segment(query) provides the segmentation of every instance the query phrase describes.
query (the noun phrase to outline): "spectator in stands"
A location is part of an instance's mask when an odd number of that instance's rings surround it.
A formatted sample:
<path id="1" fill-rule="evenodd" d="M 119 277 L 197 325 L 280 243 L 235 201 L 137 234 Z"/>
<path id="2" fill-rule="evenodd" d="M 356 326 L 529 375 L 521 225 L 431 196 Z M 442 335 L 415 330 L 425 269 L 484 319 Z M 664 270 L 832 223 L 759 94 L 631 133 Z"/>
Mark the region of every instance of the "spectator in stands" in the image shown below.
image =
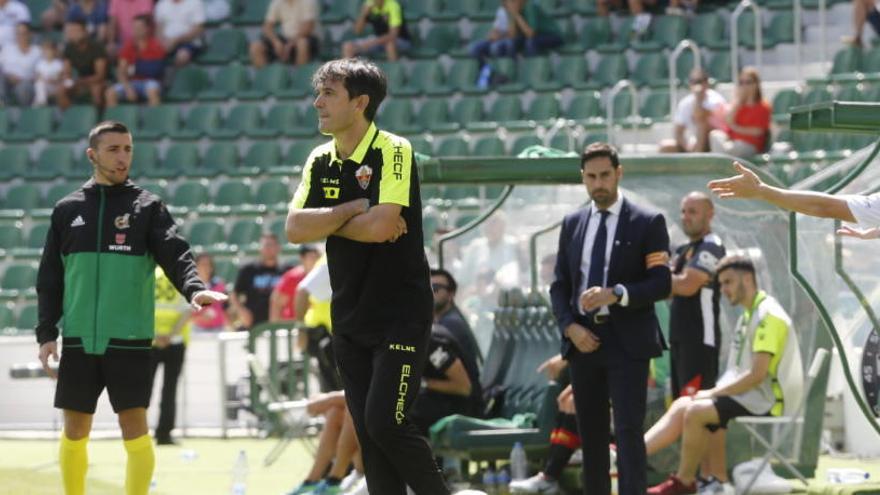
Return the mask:
<path id="1" fill-rule="evenodd" d="M 735 326 L 736 332 L 732 339 L 726 372 L 712 389 L 699 391 L 695 396 L 678 398 L 664 415 L 645 435 L 646 452 L 651 455 L 682 438 L 681 458 L 677 473 L 672 475 L 664 482 L 648 490 L 648 495 L 674 495 L 696 493 L 696 476 L 698 465 L 705 455 L 711 432 L 726 428 L 731 419 L 742 416 L 780 416 L 785 405 L 798 404 L 803 390 L 803 380 L 798 339 L 789 316 L 776 300 L 758 288 L 754 264 L 748 257 L 735 255 L 726 257 L 719 262 L 716 271 L 721 290 L 730 303 L 744 308 L 744 312 Z"/>
<path id="2" fill-rule="evenodd" d="M 30 23 L 31 19 L 30 11 L 26 5 L 18 0 L 0 0 L 0 49 L 13 44 L 16 42 L 16 30 L 18 25 L 22 23 Z"/>
<path id="3" fill-rule="evenodd" d="M 231 10 L 230 0 L 204 0 L 206 22 L 219 22 L 228 18 Z"/>
<path id="4" fill-rule="evenodd" d="M 36 66 L 41 57 L 40 49 L 36 46 L 31 44 L 31 32 L 30 25 L 26 23 L 20 23 L 16 28 L 15 42 L 4 46 L 0 52 L 0 65 L 2 65 L 2 84 L 0 84 L 0 101 L 7 105 L 14 99 L 19 105 L 26 106 L 30 105 L 34 97 L 34 85 L 36 74 Z"/>
<path id="5" fill-rule="evenodd" d="M 54 31 L 62 26 L 66 19 L 70 1 L 66 0 L 52 0 L 50 4 L 40 14 L 41 25 L 44 31 Z"/>
<path id="6" fill-rule="evenodd" d="M 270 301 L 270 312 L 269 321 L 274 321 L 302 319 L 302 314 L 297 314 L 295 308 L 294 301 L 298 285 L 313 268 L 321 256 L 321 252 L 311 244 L 304 244 L 299 247 L 300 264 L 285 272 L 273 290 Z"/>
<path id="7" fill-rule="evenodd" d="M 237 330 L 248 330 L 255 326 L 268 320 L 271 293 L 286 270 L 280 264 L 279 258 L 280 246 L 277 236 L 270 232 L 261 235 L 259 259 L 243 266 L 239 271 L 230 300 L 231 306 L 237 316 L 238 323 Z"/>
<path id="8" fill-rule="evenodd" d="M 367 0 L 364 4 L 354 26 L 354 34 L 360 35 L 367 23 L 371 25 L 373 32 L 371 36 L 343 43 L 343 57 L 350 58 L 360 54 L 370 54 L 384 51 L 389 61 L 396 61 L 399 57 L 400 53 L 408 51 L 411 46 L 411 39 L 409 34 L 401 5 L 397 0 Z"/>
<path id="9" fill-rule="evenodd" d="M 492 28 L 487 39 L 478 41 L 471 45 L 470 54 L 483 62 L 488 57 L 512 57 L 521 52 L 528 56 L 533 56 L 562 45 L 563 41 L 560 29 L 554 20 L 533 0 L 502 0 L 502 5 L 497 9 Z"/>
<path id="10" fill-rule="evenodd" d="M 260 40 L 252 42 L 250 46 L 250 55 L 252 64 L 258 69 L 275 60 L 300 65 L 307 63 L 318 54 L 319 46 L 319 4 L 317 0 L 273 0 L 268 8 L 262 29 L 262 36 Z M 276 34 L 276 25 L 281 25 L 280 34 Z"/>
<path id="11" fill-rule="evenodd" d="M 224 304 L 220 302 L 216 302 L 210 305 L 204 306 L 192 314 L 192 322 L 193 330 L 198 331 L 223 331 L 227 329 L 227 321 Z M 219 293 L 226 294 L 226 284 L 220 277 L 215 274 L 215 268 L 213 258 L 210 254 L 202 253 L 194 257 L 199 278 L 204 282 L 208 289 Z"/>
<path id="12" fill-rule="evenodd" d="M 483 357 L 469 324 L 455 302 L 455 297 L 458 285 L 451 273 L 443 269 L 431 269 L 431 282 L 434 300 L 434 323 L 444 327 L 455 339 L 466 358 L 474 361 L 481 369 L 483 362 Z"/>
<path id="13" fill-rule="evenodd" d="M 858 47 L 862 47 L 862 42 L 864 26 L 867 21 L 870 24 L 876 34 L 880 37 L 880 13 L 874 0 L 852 0 L 853 22 L 853 36 L 844 37 L 844 42 Z"/>
<path id="14" fill-rule="evenodd" d="M 632 24 L 632 33 L 639 37 L 648 31 L 652 17 L 649 9 L 657 7 L 660 2 L 659 0 L 626 0 L 626 2 L 629 12 L 634 18 Z M 597 15 L 602 16 L 608 16 L 611 9 L 618 10 L 623 9 L 623 0 L 596 0 Z"/>
<path id="15" fill-rule="evenodd" d="M 51 38 L 47 37 L 43 40 L 41 47 L 41 57 L 35 68 L 36 78 L 34 85 L 34 90 L 35 94 L 34 101 L 34 106 L 43 106 L 47 105 L 50 98 L 54 98 L 60 87 L 64 68 L 64 62 L 59 58 L 57 45 Z"/>
<path id="16" fill-rule="evenodd" d="M 84 21 L 75 19 L 65 22 L 65 34 L 67 41 L 63 54 L 64 66 L 62 83 L 59 88 L 57 95 L 57 101 L 60 108 L 65 109 L 71 104 L 71 98 L 81 99 L 86 96 L 90 96 L 94 105 L 101 107 L 107 76 L 107 55 L 104 45 L 89 37 L 86 28 Z"/>
<path id="17" fill-rule="evenodd" d="M 106 106 L 111 107 L 116 106 L 120 99 L 132 103 L 146 100 L 150 106 L 155 106 L 161 103 L 161 83 L 165 67 L 165 50 L 155 33 L 155 24 L 152 15 L 146 14 L 135 17 L 133 35 L 132 39 L 125 43 L 120 52 L 117 73 L 117 83 L 106 91 Z"/>
<path id="18" fill-rule="evenodd" d="M 101 43 L 107 44 L 108 40 L 108 25 L 109 21 L 108 6 L 106 2 L 102 0 L 79 0 L 72 4 L 67 11 L 67 19 L 76 19 L 83 20 L 86 25 L 88 33 L 95 39 Z"/>
<path id="19" fill-rule="evenodd" d="M 108 26 L 108 52 L 115 58 L 116 51 L 127 43 L 133 37 L 134 21 L 137 16 L 148 14 L 153 14 L 154 3 L 153 0 L 109 0 L 109 5 L 108 14 L 110 19 Z"/>
<path id="20" fill-rule="evenodd" d="M 310 416 L 324 415 L 325 423 L 320 435 L 312 466 L 305 480 L 296 488 L 287 493 L 287 495 L 299 495 L 312 494 L 317 495 L 347 493 L 366 493 L 365 486 L 360 487 L 362 491 L 347 492 L 357 485 L 363 485 L 364 477 L 363 463 L 351 416 L 348 412 L 343 390 L 332 391 L 308 400 L 307 411 Z M 354 469 L 346 476 L 350 464 L 354 464 Z"/>
<path id="21" fill-rule="evenodd" d="M 724 124 L 719 117 L 726 107 L 726 101 L 722 95 L 709 87 L 709 81 L 708 74 L 701 69 L 696 68 L 691 71 L 689 78 L 691 93 L 679 102 L 674 116 L 675 134 L 674 139 L 665 139 L 660 144 L 660 152 L 668 153 L 683 152 L 704 152 L 709 150 L 709 132 L 714 128 L 719 128 Z"/>
<path id="22" fill-rule="evenodd" d="M 463 353 L 454 336 L 443 326 L 435 324 L 432 328 L 427 353 L 427 361 L 422 377 L 422 386 L 414 403 L 408 414 L 410 418 L 423 435 L 428 436 L 430 427 L 437 421 L 449 415 L 458 414 L 473 416 L 480 416 L 482 407 L 482 391 L 479 380 L 479 374 L 476 361 Z"/>
<path id="23" fill-rule="evenodd" d="M 495 277 L 495 281 L 501 283 L 504 289 L 519 286 L 519 248 L 516 238 L 506 233 L 507 218 L 503 212 L 498 211 L 487 219 L 483 224 L 482 230 L 483 236 L 476 238 L 464 248 L 462 266 L 458 278 L 463 286 L 470 285 L 478 274 L 487 270 L 492 272 Z"/>
<path id="24" fill-rule="evenodd" d="M 692 16 L 696 12 L 699 5 L 699 0 L 669 0 L 669 4 L 665 10 L 666 15 Z"/>
<path id="25" fill-rule="evenodd" d="M 744 67 L 739 74 L 734 101 L 726 116 L 726 129 L 715 129 L 710 132 L 709 137 L 710 147 L 712 152 L 727 154 L 742 158 L 749 158 L 764 151 L 770 131 L 772 108 L 770 104 L 763 99 L 759 73 L 755 67 Z"/>
<path id="26" fill-rule="evenodd" d="M 180 67 L 189 63 L 203 49 L 204 24 L 206 20 L 205 6 L 202 0 L 159 0 L 155 8 L 155 17 L 158 28 L 158 35 L 169 55 L 173 60 L 175 66 Z"/>

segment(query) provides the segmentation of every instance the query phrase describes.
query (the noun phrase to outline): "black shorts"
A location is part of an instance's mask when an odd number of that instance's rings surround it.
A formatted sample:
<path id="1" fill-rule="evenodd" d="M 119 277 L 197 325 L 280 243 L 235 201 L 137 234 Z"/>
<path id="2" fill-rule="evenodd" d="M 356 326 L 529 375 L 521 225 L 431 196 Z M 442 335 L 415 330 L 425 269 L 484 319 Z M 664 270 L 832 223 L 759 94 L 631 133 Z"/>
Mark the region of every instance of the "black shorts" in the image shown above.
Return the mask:
<path id="1" fill-rule="evenodd" d="M 705 427 L 711 431 L 714 432 L 721 428 L 727 428 L 729 421 L 735 418 L 743 416 L 769 416 L 769 413 L 761 415 L 757 415 L 749 411 L 737 401 L 727 395 L 713 398 L 713 402 L 719 416 L 719 422 L 716 424 L 710 424 Z"/>
<path id="2" fill-rule="evenodd" d="M 114 347 L 108 347 L 103 355 L 86 354 L 76 338 L 65 338 L 60 359 L 54 404 L 56 408 L 71 410 L 94 415 L 99 397 L 106 386 L 112 407 L 115 413 L 128 409 L 141 407 L 146 408 L 149 404 L 153 380 L 152 375 L 150 340 L 124 342 L 127 346 L 136 347 L 129 349 Z M 109 344 L 114 345 L 114 338 Z"/>
<path id="3" fill-rule="evenodd" d="M 681 396 L 684 388 L 698 376 L 700 376 L 700 389 L 709 389 L 715 386 L 719 371 L 719 352 L 717 347 L 704 345 L 701 340 L 694 343 L 687 341 L 673 341 L 670 346 L 670 371 L 673 400 Z"/>
<path id="4" fill-rule="evenodd" d="M 278 60 L 271 42 L 266 36 L 261 36 L 261 40 L 265 48 L 268 61 L 271 62 Z M 308 36 L 309 42 L 309 52 L 312 59 L 317 56 L 319 49 L 319 39 L 313 35 Z M 283 63 L 290 63 L 295 60 L 296 52 L 294 47 L 290 52 L 290 56 L 288 60 L 279 60 Z M 282 43 L 287 43 L 287 38 L 279 34 L 278 37 Z"/>

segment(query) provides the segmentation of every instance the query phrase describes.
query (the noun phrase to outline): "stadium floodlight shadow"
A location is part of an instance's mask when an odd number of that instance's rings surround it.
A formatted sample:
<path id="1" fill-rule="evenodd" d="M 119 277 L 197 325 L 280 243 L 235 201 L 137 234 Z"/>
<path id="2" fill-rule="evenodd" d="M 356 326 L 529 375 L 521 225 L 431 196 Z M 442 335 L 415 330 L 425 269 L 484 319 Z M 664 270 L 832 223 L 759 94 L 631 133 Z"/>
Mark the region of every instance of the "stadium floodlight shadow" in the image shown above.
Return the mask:
<path id="1" fill-rule="evenodd" d="M 800 402 L 791 415 L 773 416 L 747 416 L 739 417 L 733 420 L 742 425 L 750 435 L 767 450 L 760 464 L 754 472 L 743 490 L 737 489 L 737 494 L 748 494 L 763 470 L 770 461 L 771 457 L 777 460 L 806 487 L 809 483 L 804 476 L 779 449 L 781 445 L 787 445 L 786 440 L 793 440 L 792 452 L 799 453 L 802 434 L 797 434 L 797 430 L 803 428 L 804 420 L 803 413 L 813 385 L 828 355 L 828 349 L 818 348 L 815 353 L 806 378 L 804 393 Z M 758 430 L 759 425 L 770 425 L 772 432 L 772 438 L 769 442 Z"/>

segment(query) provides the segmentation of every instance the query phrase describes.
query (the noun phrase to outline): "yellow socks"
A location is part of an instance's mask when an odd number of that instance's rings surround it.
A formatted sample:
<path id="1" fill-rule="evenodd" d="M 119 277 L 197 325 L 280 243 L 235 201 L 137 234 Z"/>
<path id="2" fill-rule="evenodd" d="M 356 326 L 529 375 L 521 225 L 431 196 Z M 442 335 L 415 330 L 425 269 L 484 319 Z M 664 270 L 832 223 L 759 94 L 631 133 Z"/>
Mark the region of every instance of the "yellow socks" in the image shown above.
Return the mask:
<path id="1" fill-rule="evenodd" d="M 155 457 L 151 438 L 148 433 L 142 436 L 131 440 L 125 440 L 124 445 L 128 455 L 127 462 L 125 490 L 126 495 L 145 495 L 148 493 L 155 464 Z"/>
<path id="2" fill-rule="evenodd" d="M 89 438 L 87 437 L 77 440 L 71 440 L 63 433 L 61 437 L 59 453 L 59 461 L 64 489 L 65 495 L 83 495 L 85 492 L 85 482 L 88 463 L 87 443 Z"/>

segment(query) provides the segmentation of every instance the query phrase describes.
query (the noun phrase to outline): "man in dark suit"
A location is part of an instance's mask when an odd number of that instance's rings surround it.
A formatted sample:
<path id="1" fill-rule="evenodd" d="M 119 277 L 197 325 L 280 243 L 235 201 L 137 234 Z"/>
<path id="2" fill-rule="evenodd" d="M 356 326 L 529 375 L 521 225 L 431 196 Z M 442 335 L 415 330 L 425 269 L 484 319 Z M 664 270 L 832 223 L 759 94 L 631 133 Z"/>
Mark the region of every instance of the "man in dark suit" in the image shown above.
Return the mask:
<path id="1" fill-rule="evenodd" d="M 584 150 L 581 159 L 581 171 L 583 182 L 592 201 L 590 205 L 566 216 L 562 223 L 554 281 L 550 288 L 553 310 L 562 334 L 562 356 L 569 361 L 580 435 L 582 439 L 584 492 L 593 495 L 610 494 L 609 460 L 610 424 L 609 399 L 613 410 L 619 480 L 619 494 L 624 495 L 644 495 L 647 489 L 645 445 L 643 439 L 649 360 L 660 355 L 665 344 L 653 309 L 655 301 L 666 298 L 671 292 L 671 275 L 667 265 L 669 242 L 664 216 L 627 201 L 617 190 L 623 172 L 616 150 L 606 143 L 593 143 Z"/>

